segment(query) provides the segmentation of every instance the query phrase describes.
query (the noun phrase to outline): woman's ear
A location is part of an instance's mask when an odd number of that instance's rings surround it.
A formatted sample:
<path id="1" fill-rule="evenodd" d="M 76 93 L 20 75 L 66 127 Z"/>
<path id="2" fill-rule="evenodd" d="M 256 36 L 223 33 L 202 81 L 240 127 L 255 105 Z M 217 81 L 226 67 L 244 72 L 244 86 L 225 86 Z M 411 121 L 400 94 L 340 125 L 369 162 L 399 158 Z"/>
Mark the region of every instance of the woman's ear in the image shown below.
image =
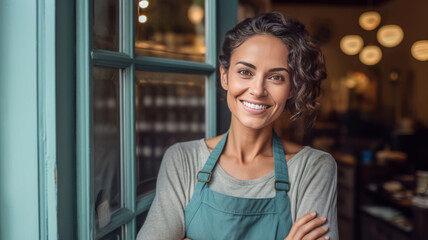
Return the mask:
<path id="1" fill-rule="evenodd" d="M 220 65 L 220 78 L 221 84 L 223 88 L 223 89 L 227 91 L 228 89 L 228 72 L 224 67 Z"/>
<path id="2" fill-rule="evenodd" d="M 289 95 L 287 99 L 287 100 L 291 100 L 289 99 L 293 98 L 294 94 L 294 90 L 290 90 Z"/>

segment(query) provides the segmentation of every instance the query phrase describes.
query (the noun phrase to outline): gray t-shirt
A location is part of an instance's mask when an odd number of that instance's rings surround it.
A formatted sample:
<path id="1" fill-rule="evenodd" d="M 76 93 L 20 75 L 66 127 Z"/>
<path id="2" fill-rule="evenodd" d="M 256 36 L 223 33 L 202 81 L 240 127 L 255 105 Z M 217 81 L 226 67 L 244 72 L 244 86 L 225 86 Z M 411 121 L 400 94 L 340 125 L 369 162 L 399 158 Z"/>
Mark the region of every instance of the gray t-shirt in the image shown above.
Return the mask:
<path id="1" fill-rule="evenodd" d="M 148 214 L 145 222 L 138 235 L 136 240 L 153 239 L 160 239 L 164 240 L 175 239 L 183 240 L 185 236 L 185 229 L 184 210 L 192 197 L 196 182 L 196 175 L 203 167 L 210 153 L 203 139 L 174 144 L 165 153 L 159 172 L 155 197 Z M 337 178 L 336 163 L 330 154 L 306 146 L 291 158 L 287 162 L 290 184 L 290 190 L 288 194 L 290 200 L 292 220 L 295 221 L 305 214 L 311 211 L 316 211 L 319 216 L 327 216 L 328 236 L 333 240 L 338 239 L 338 234 L 336 208 L 336 182 Z M 275 196 L 275 191 L 274 187 L 275 175 L 273 171 L 258 179 L 242 180 L 232 177 L 217 164 L 214 170 L 209 187 L 213 190 L 228 195 L 244 198 L 271 198 Z"/>

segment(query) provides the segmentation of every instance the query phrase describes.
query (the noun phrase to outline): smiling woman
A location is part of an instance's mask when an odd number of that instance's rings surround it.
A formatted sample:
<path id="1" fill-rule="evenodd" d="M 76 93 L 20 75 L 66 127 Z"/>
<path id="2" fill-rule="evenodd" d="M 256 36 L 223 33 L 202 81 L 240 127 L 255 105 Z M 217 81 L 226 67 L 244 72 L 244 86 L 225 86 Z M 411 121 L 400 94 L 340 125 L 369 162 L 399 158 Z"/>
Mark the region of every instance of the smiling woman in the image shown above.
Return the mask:
<path id="1" fill-rule="evenodd" d="M 221 85 L 227 93 L 227 104 L 232 114 L 230 128 L 225 134 L 209 139 L 202 139 L 172 145 L 165 154 L 160 168 L 155 199 L 148 214 L 147 219 L 139 234 L 137 239 L 284 239 L 288 240 L 303 239 L 338 239 L 336 213 L 336 164 L 330 154 L 312 148 L 281 140 L 273 129 L 273 124 L 285 110 L 292 113 L 291 121 L 303 117 L 311 124 L 315 120 L 321 81 L 326 77 L 323 54 L 312 41 L 302 24 L 296 21 L 284 18 L 280 13 L 269 13 L 253 18 L 244 20 L 227 33 L 219 59 Z"/>

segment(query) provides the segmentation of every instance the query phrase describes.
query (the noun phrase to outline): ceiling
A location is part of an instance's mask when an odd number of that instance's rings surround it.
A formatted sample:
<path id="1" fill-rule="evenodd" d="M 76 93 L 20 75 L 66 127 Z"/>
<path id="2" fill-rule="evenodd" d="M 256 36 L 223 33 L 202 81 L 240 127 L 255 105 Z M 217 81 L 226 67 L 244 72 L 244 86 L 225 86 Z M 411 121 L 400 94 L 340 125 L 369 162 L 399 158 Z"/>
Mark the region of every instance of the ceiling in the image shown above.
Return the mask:
<path id="1" fill-rule="evenodd" d="M 332 5 L 349 6 L 374 6 L 388 2 L 392 1 L 394 0 L 272 0 L 272 3 L 277 4 L 282 4 L 280 3 L 287 4 L 302 4 L 306 5 L 311 4 Z"/>

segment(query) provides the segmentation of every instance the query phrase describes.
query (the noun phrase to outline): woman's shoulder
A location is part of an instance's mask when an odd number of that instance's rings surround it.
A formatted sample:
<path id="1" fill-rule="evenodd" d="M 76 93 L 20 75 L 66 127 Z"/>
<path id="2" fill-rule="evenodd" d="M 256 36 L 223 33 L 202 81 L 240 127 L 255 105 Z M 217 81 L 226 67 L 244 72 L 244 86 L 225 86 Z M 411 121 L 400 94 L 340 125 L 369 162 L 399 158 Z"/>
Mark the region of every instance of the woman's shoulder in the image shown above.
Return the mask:
<path id="1" fill-rule="evenodd" d="M 168 147 L 165 153 L 167 155 L 176 155 L 174 156 L 181 155 L 193 155 L 199 153 L 204 150 L 204 139 L 195 139 L 197 140 L 192 140 L 188 141 L 178 142 Z"/>
<path id="2" fill-rule="evenodd" d="M 309 146 L 304 146 L 294 157 L 287 162 L 289 173 L 290 179 L 294 184 L 296 186 L 303 186 L 303 188 L 307 188 L 307 184 L 316 184 L 313 186 L 318 186 L 324 182 L 332 182 L 336 181 L 337 169 L 336 161 L 334 159 L 329 153 L 313 148 Z M 293 189 L 303 189 L 299 187 Z"/>
<path id="3" fill-rule="evenodd" d="M 282 140 L 283 148 L 286 156 L 286 160 L 288 161 L 294 157 L 297 154 L 302 151 L 305 147 L 301 145 L 290 141 L 284 140 Z"/>
<path id="4" fill-rule="evenodd" d="M 188 141 L 175 143 L 168 148 L 165 153 L 162 161 L 163 161 L 165 165 L 171 165 L 178 166 L 180 165 L 185 168 L 192 168 L 190 169 L 197 168 L 201 163 L 201 162 L 209 156 L 209 153 L 207 149 L 205 144 L 204 139 L 199 139 L 195 140 Z"/>
<path id="5" fill-rule="evenodd" d="M 305 146 L 286 140 L 282 140 L 283 145 L 286 156 L 287 161 L 291 160 L 288 164 L 296 162 L 300 164 L 318 164 L 322 163 L 327 164 L 335 164 L 335 161 L 331 154 L 327 152 L 313 148 L 310 146 Z"/>

